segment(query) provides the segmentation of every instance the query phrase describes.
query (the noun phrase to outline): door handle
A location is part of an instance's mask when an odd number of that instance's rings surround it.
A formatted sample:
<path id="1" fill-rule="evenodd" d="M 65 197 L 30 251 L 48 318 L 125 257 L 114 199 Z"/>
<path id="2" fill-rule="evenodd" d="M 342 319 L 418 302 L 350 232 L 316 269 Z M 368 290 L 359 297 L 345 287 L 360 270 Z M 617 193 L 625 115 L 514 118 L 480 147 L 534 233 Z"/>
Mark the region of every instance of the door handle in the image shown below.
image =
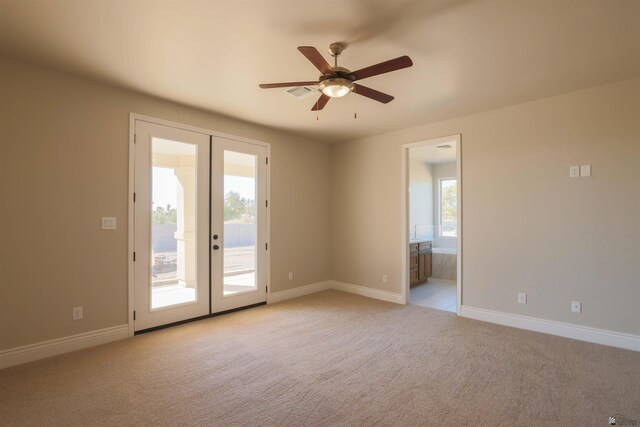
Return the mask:
<path id="1" fill-rule="evenodd" d="M 220 249 L 219 248 L 219 246 L 217 245 L 213 245 L 213 249 L 216 250 Z"/>

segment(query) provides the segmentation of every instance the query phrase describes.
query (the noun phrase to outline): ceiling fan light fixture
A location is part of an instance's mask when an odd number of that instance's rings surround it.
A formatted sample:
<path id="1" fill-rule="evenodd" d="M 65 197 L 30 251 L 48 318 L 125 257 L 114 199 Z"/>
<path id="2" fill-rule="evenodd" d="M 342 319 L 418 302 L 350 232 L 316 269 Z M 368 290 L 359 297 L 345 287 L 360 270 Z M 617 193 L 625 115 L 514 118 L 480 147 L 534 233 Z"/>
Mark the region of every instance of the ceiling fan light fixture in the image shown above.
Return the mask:
<path id="1" fill-rule="evenodd" d="M 320 82 L 319 87 L 322 92 L 326 95 L 330 97 L 335 98 L 341 97 L 346 95 L 353 90 L 354 86 L 353 82 L 347 79 L 341 78 L 329 78 L 331 79 L 326 79 Z"/>

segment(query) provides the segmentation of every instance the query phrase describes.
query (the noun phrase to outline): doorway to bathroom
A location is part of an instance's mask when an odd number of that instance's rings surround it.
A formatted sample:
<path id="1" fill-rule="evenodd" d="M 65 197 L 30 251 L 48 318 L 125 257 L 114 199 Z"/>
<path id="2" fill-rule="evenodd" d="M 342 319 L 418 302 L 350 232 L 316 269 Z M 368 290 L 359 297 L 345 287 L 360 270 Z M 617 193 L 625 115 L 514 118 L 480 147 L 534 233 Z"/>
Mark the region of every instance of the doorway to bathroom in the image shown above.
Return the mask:
<path id="1" fill-rule="evenodd" d="M 460 135 L 456 135 L 403 145 L 403 236 L 402 254 L 403 270 L 403 292 L 406 303 L 452 312 L 459 314 L 461 305 L 462 273 L 462 225 L 461 220 L 462 216 L 461 141 Z"/>

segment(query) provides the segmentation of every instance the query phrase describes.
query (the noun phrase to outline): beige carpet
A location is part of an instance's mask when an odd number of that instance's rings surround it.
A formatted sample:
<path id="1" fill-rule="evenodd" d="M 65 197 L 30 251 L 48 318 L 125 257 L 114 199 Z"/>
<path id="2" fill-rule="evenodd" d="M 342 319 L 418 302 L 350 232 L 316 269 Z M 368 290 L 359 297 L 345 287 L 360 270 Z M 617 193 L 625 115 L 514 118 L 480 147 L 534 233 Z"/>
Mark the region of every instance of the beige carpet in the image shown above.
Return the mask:
<path id="1" fill-rule="evenodd" d="M 459 318 L 452 313 L 415 306 L 401 306 L 334 291 L 328 291 L 282 303 L 261 307 L 139 336 L 134 338 L 0 371 L 0 425 L 57 425 L 103 426 L 108 425 L 279 425 L 292 426 L 315 425 L 531 425 L 606 426 L 609 415 L 622 414 L 631 419 L 640 419 L 640 353 L 607 347 Z"/>

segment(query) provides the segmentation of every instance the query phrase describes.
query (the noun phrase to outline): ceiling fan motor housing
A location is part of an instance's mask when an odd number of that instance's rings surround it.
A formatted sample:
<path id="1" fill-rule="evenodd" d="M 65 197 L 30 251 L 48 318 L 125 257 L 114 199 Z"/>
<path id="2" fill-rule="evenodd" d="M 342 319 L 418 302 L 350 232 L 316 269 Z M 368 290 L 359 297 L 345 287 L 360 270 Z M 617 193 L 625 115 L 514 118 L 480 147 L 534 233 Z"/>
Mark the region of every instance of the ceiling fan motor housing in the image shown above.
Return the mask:
<path id="1" fill-rule="evenodd" d="M 343 67 L 335 66 L 337 67 L 332 67 L 333 74 L 326 75 L 321 75 L 319 79 L 321 81 L 325 79 L 333 78 L 337 77 L 350 80 L 352 81 L 356 78 L 350 73 L 352 72 L 348 69 Z"/>

